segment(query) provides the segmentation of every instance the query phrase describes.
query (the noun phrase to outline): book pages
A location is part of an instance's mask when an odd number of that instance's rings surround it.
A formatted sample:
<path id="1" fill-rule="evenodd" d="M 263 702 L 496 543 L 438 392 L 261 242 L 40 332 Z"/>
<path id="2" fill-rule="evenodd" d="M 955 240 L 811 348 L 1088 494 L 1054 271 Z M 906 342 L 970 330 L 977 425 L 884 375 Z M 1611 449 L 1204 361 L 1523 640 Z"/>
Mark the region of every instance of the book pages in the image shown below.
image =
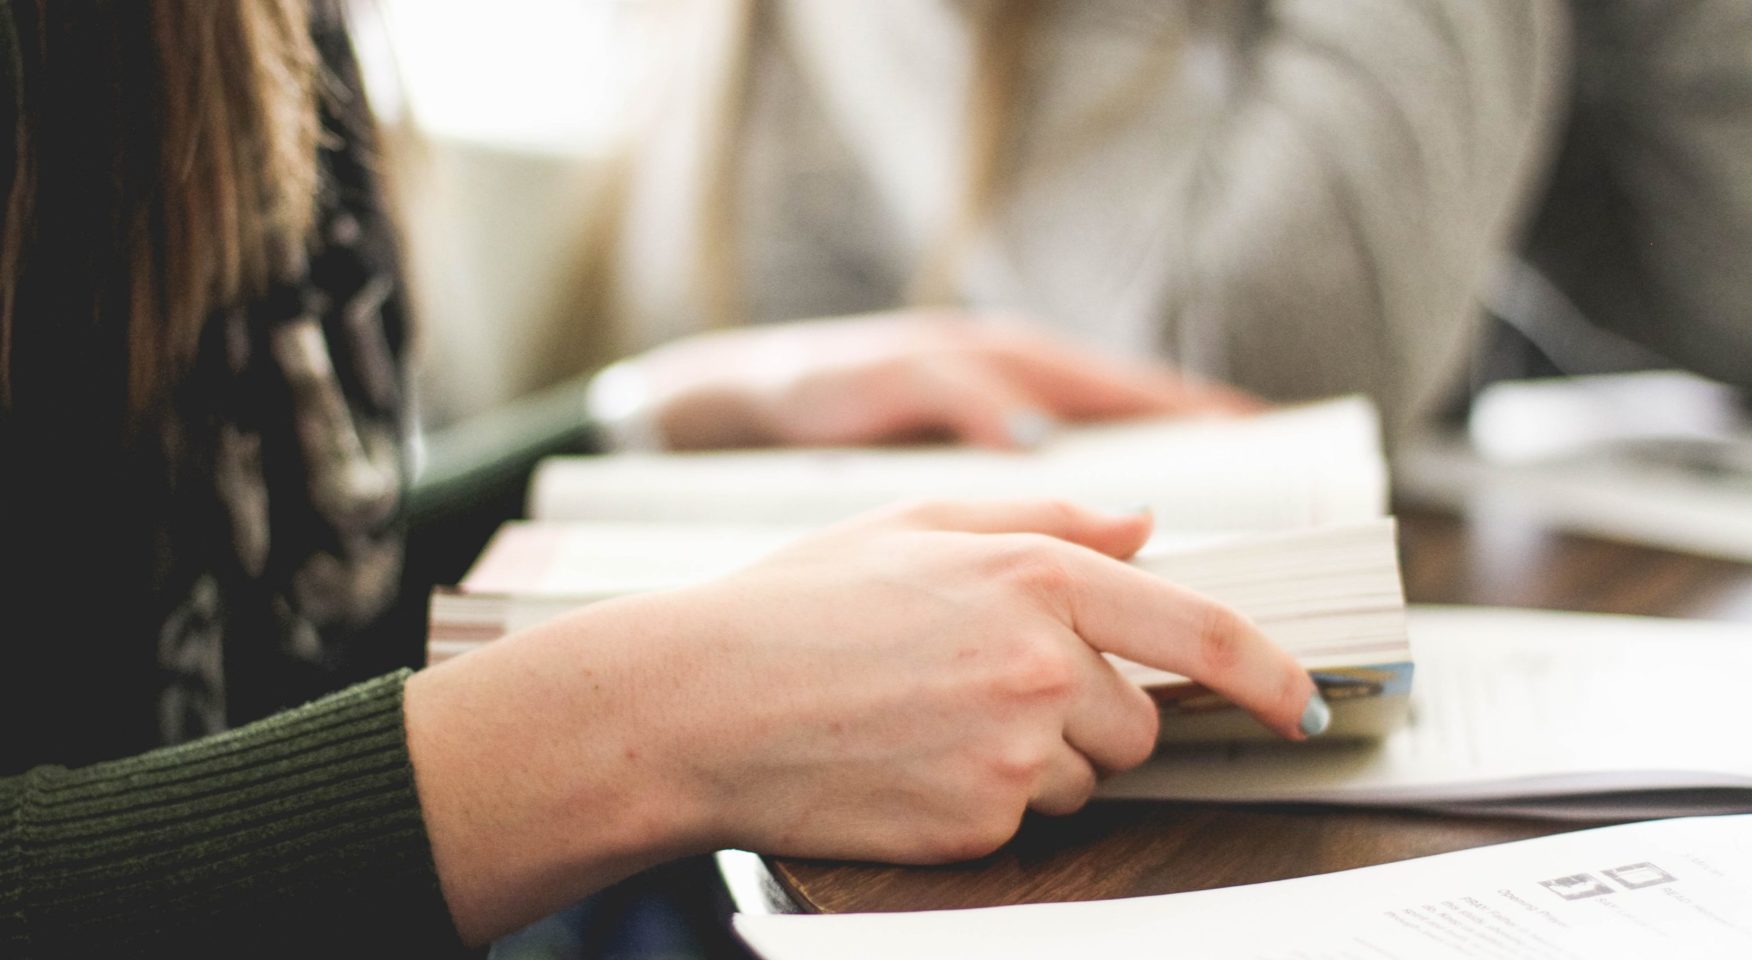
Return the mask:
<path id="1" fill-rule="evenodd" d="M 1267 534 L 1158 535 L 1131 561 L 1134 565 L 1227 605 L 1249 617 L 1266 635 L 1308 666 L 1334 710 L 1330 737 L 1377 736 L 1404 720 L 1412 676 L 1393 520 L 1381 518 Z M 428 658 L 436 662 L 586 604 L 632 593 L 686 586 L 731 572 L 805 534 L 804 528 L 733 524 L 536 522 L 506 524 L 456 590 L 436 592 L 432 601 Z M 1180 676 L 1110 656 L 1120 673 L 1150 692 L 1164 713 L 1164 740 L 1224 741 L 1270 736 L 1269 732 L 1233 705 Z"/>
<path id="2" fill-rule="evenodd" d="M 595 600 L 698 583 L 734 572 L 810 531 L 791 525 L 513 521 L 502 526 L 457 587 L 464 593 L 565 597 L 577 600 Z"/>

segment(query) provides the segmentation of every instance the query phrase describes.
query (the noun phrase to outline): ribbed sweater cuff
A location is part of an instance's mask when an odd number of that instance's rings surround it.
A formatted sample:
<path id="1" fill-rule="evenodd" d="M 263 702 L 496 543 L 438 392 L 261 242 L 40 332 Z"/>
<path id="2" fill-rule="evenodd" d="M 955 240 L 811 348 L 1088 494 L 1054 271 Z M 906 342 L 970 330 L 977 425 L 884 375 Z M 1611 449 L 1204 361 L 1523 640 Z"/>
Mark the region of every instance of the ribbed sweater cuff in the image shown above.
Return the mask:
<path id="1" fill-rule="evenodd" d="M 0 955 L 11 957 L 165 955 L 442 956 L 463 953 L 442 900 L 409 763 L 402 716 L 403 672 L 370 682 L 256 724 L 187 745 L 77 770 L 44 767 L 0 784 Z"/>

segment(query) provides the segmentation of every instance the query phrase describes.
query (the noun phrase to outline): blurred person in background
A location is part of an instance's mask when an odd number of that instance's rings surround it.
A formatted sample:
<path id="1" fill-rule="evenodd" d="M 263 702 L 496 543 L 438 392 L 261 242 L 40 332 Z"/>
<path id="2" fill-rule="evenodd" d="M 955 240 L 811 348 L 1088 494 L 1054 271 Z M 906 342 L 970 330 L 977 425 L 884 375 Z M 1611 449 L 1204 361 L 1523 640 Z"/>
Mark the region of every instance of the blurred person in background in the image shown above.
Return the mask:
<path id="1" fill-rule="evenodd" d="M 607 216 L 592 224 L 594 316 L 617 316 L 629 344 L 644 347 L 696 329 L 893 309 L 1002 314 L 1126 354 L 1158 356 L 1277 401 L 1359 389 L 1374 395 L 1397 427 L 1417 422 L 1472 377 L 1677 364 L 1741 387 L 1752 384 L 1752 269 L 1752 9 L 1736 0 L 1647 0 L 1177 3 L 930 0 L 858 4 L 757 0 L 705 5 L 675 0 L 678 60 Z M 1472 359 L 1486 307 L 1527 335 L 1549 360 Z"/>
<path id="2" fill-rule="evenodd" d="M 1278 0 L 1274 2 L 988 0 L 901 0 L 867 3 L 768 0 L 680 3 L 677 67 L 614 197 L 621 201 L 598 224 L 592 278 L 632 343 L 645 346 L 702 329 L 887 310 L 893 337 L 910 324 L 1004 315 L 1118 354 L 1166 358 L 1186 372 L 1282 401 L 1360 390 L 1375 397 L 1396 429 L 1430 413 L 1466 372 L 1486 287 L 1504 252 L 1514 248 L 1554 140 L 1569 79 L 1570 16 L 1562 0 Z"/>

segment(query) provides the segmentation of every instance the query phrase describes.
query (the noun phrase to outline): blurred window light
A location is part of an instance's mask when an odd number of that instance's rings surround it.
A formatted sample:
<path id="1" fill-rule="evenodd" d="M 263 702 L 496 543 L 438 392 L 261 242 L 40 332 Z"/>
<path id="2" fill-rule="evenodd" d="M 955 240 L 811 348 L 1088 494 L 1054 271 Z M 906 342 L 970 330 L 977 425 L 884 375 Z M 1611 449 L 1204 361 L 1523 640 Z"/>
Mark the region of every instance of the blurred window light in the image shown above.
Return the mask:
<path id="1" fill-rule="evenodd" d="M 373 0 L 358 5 L 354 25 L 369 84 L 379 112 L 392 122 L 410 123 L 427 135 L 516 149 L 573 153 L 598 153 L 620 132 L 628 118 L 627 106 L 650 56 L 649 0 L 498 0 L 490 5 L 464 0 Z"/>

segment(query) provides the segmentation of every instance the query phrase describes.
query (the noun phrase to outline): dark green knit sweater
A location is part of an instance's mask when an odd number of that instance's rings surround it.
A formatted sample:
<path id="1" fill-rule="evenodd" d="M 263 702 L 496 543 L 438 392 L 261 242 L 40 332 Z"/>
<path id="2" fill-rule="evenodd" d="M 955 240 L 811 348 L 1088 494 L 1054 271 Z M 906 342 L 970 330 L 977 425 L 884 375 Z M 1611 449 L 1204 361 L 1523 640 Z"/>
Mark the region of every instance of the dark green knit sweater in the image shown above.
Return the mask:
<path id="1" fill-rule="evenodd" d="M 0 958 L 162 956 L 441 957 L 463 953 L 441 896 L 409 765 L 402 718 L 404 672 L 375 680 L 292 711 L 206 740 L 75 770 L 46 766 L 0 782 Z"/>

